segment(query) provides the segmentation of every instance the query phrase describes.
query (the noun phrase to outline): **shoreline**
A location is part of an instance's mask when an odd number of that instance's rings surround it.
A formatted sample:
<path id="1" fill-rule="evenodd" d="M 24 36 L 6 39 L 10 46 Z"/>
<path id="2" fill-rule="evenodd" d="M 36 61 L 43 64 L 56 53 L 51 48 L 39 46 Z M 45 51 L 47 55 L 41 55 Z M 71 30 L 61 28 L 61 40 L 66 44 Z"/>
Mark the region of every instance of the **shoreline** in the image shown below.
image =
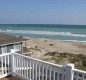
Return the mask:
<path id="1" fill-rule="evenodd" d="M 49 40 L 53 40 L 65 42 L 75 42 L 82 43 L 86 43 L 86 41 L 82 41 L 74 40 L 63 40 L 55 39 L 43 38 L 35 38 L 29 37 L 25 37 L 21 36 L 24 38 L 29 39 L 38 39 Z M 17 37 L 19 37 L 18 35 Z"/>

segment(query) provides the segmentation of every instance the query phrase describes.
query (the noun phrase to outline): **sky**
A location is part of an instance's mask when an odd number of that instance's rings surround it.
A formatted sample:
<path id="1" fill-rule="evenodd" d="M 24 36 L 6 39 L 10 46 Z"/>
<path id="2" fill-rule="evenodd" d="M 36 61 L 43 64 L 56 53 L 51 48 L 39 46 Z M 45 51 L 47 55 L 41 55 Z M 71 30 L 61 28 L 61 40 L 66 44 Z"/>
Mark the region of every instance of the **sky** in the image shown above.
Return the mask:
<path id="1" fill-rule="evenodd" d="M 0 0 L 0 24 L 71 24 L 86 25 L 86 0 Z"/>

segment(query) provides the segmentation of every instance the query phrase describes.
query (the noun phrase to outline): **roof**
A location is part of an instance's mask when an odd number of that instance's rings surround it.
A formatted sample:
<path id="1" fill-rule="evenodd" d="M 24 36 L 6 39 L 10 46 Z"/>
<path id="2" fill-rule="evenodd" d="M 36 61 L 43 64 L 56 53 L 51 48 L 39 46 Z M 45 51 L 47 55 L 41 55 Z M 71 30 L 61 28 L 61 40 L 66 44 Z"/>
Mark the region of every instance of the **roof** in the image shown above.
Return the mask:
<path id="1" fill-rule="evenodd" d="M 25 39 L 21 37 L 16 37 L 11 35 L 3 34 L 1 32 L 0 37 L 0 45 L 13 43 L 18 42 L 26 41 L 28 39 Z"/>

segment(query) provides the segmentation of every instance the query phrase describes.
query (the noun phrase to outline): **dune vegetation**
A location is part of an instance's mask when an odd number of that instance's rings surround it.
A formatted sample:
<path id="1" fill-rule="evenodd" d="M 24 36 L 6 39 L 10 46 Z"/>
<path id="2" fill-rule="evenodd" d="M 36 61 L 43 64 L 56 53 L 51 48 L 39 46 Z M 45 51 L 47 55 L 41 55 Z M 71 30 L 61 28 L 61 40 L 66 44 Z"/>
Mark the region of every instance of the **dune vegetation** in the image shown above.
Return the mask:
<path id="1" fill-rule="evenodd" d="M 42 59 L 46 61 L 55 62 L 53 63 L 60 64 L 64 64 L 71 63 L 75 64 L 75 66 L 77 69 L 86 70 L 86 55 L 80 54 L 75 54 L 63 52 L 64 53 L 54 52 L 49 52 L 47 53 L 46 53 Z M 45 58 L 45 56 L 46 56 L 46 57 Z M 47 56 L 48 56 L 48 57 L 47 58 Z M 50 57 L 49 58 L 49 56 L 50 56 Z"/>

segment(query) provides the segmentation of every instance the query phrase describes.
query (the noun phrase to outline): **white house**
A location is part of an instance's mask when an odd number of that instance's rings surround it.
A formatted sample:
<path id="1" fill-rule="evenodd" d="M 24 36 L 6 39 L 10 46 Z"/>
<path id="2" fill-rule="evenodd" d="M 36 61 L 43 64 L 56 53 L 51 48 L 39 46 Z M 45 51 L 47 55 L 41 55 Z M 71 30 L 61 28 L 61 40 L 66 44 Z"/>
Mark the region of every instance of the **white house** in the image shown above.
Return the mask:
<path id="1" fill-rule="evenodd" d="M 21 44 L 27 40 L 21 37 L 15 37 L 10 35 L 4 34 L 0 34 L 0 54 L 7 53 L 9 53 L 11 49 L 14 49 L 16 52 L 21 53 L 23 52 L 23 48 L 22 50 L 23 47 L 23 44 Z"/>

